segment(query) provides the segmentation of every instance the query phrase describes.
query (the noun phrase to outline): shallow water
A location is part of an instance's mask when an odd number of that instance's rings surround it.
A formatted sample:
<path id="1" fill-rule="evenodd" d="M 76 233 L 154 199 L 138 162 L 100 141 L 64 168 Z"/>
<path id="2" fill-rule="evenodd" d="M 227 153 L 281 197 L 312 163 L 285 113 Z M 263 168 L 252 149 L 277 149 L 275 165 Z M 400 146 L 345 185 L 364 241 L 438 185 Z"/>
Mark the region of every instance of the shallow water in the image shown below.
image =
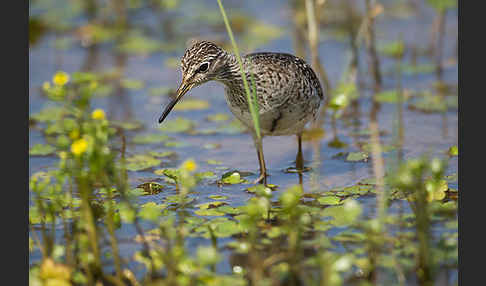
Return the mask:
<path id="1" fill-rule="evenodd" d="M 164 63 L 170 57 L 180 58 L 185 51 L 181 49 L 174 53 L 159 52 L 145 56 L 128 56 L 122 66 L 125 77 L 143 81 L 145 85 L 141 90 L 123 90 L 108 97 L 97 98 L 92 101 L 92 108 L 104 108 L 109 118 L 129 121 L 138 120 L 143 123 L 144 130 L 139 132 L 127 132 L 128 139 L 139 133 L 158 132 L 158 117 L 169 100 L 167 96 L 147 96 L 149 88 L 162 86 L 176 88 L 181 80 L 180 69 L 167 67 Z M 353 127 L 351 117 L 344 117 L 336 121 L 337 138 L 350 145 L 342 149 L 329 148 L 328 143 L 334 139 L 329 113 L 327 113 L 323 127 L 326 135 L 318 142 L 303 142 L 305 165 L 315 167 L 303 175 L 303 184 L 305 192 L 328 190 L 335 187 L 350 186 L 365 178 L 372 177 L 371 161 L 353 163 L 332 157 L 340 152 L 358 151 L 355 137 L 351 136 L 355 127 L 359 130 L 367 129 L 370 106 L 370 89 L 362 88 L 359 103 L 360 113 L 357 117 L 361 125 Z M 231 135 L 223 134 L 207 135 L 169 134 L 176 141 L 188 143 L 186 148 L 166 148 L 163 144 L 127 145 L 128 154 L 142 153 L 147 150 L 172 150 L 177 152 L 177 161 L 167 163 L 162 167 L 175 167 L 190 157 L 198 163 L 198 171 L 214 171 L 214 167 L 204 162 L 209 159 L 220 160 L 227 169 L 215 171 L 218 177 L 229 170 L 249 171 L 255 173 L 250 179 L 257 178 L 258 162 L 251 135 L 245 133 Z M 420 157 L 423 153 L 442 157 L 449 147 L 458 144 L 458 119 L 457 110 L 450 110 L 445 113 L 426 113 L 410 110 L 405 105 L 403 114 L 404 124 L 404 138 L 403 153 L 405 158 Z M 93 55 L 77 42 L 68 50 L 56 50 L 52 43 L 56 36 L 51 31 L 38 44 L 29 49 L 29 115 L 38 112 L 48 101 L 39 93 L 42 83 L 49 80 L 58 69 L 71 73 L 80 70 Z M 252 0 L 239 2 L 233 6 L 228 2 L 226 8 L 231 15 L 232 8 L 237 8 L 266 23 L 277 25 L 285 30 L 285 34 L 279 38 L 259 47 L 254 51 L 273 51 L 294 53 L 291 30 L 292 22 L 289 4 L 285 1 L 266 1 L 264 6 L 261 1 Z M 432 9 L 420 4 L 419 13 L 406 18 L 395 17 L 385 14 L 377 19 L 377 42 L 386 42 L 397 39 L 401 35 L 406 43 L 422 47 L 429 42 L 430 28 L 435 15 Z M 294 164 L 297 147 L 296 136 L 266 137 L 263 144 L 266 163 L 270 175 L 269 182 L 278 185 L 280 191 L 298 183 L 298 175 L 282 171 Z M 224 99 L 223 87 L 216 83 L 208 83 L 189 92 L 186 97 L 208 100 L 211 104 L 209 109 L 197 111 L 172 111 L 168 118 L 184 117 L 198 122 L 197 131 L 218 125 L 205 120 L 206 116 L 217 113 L 226 113 L 233 119 Z M 324 39 L 319 46 L 321 61 L 328 73 L 332 85 L 336 86 L 341 77 L 350 55 L 348 43 L 329 36 L 326 28 L 320 27 Z M 445 62 L 451 62 L 445 66 L 442 80 L 448 84 L 457 86 L 458 69 L 455 48 L 457 37 L 457 12 L 451 10 L 447 15 L 447 22 L 444 55 Z M 194 195 L 198 204 L 209 201 L 208 195 L 220 194 L 229 197 L 226 201 L 232 205 L 241 205 L 252 196 L 243 190 L 249 185 L 218 186 L 208 181 L 197 187 Z M 396 105 L 384 103 L 378 115 L 380 130 L 387 132 L 381 139 L 383 144 L 391 144 L 393 139 Z M 402 84 L 405 89 L 418 91 L 432 89 L 432 85 L 437 79 L 434 73 L 403 75 Z M 106 70 L 117 66 L 111 45 L 101 45 L 92 70 Z M 130 239 L 135 232 L 132 226 L 124 225 L 116 232 L 120 237 L 120 249 L 123 255 L 131 253 L 141 247 Z M 51 168 L 58 158 L 53 157 L 29 157 L 29 175 Z M 141 23 L 154 26 L 154 38 L 164 38 L 163 33 L 157 30 L 157 21 L 153 15 L 142 11 L 132 20 L 135 26 Z M 130 186 L 135 187 L 140 183 L 161 179 L 150 171 L 129 172 Z M 369 85 L 365 49 L 360 49 L 360 78 Z M 161 202 L 166 195 L 175 193 L 169 185 L 162 193 L 141 198 L 142 202 L 151 201 Z M 31 128 L 29 132 L 29 146 L 46 142 L 41 132 Z M 188 33 L 192 36 L 226 38 L 225 32 L 211 34 L 209 27 L 199 27 L 206 34 Z M 384 90 L 396 88 L 394 74 L 384 74 Z M 374 199 L 361 198 L 366 214 L 374 213 Z M 393 69 L 393 60 L 381 56 L 381 71 Z M 210 244 L 205 239 L 191 238 L 187 243 L 192 250 L 199 244 Z M 448 174 L 457 173 L 457 156 L 449 161 Z M 217 266 L 223 272 L 231 272 L 226 256 L 224 261 Z M 208 150 L 202 146 L 209 143 L 220 143 L 220 148 Z M 216 1 L 204 1 L 207 9 L 217 9 Z M 431 63 L 430 57 L 418 56 L 417 63 Z M 218 244 L 223 245 L 230 239 L 219 239 Z M 29 261 L 35 261 L 38 255 L 32 254 Z M 394 156 L 391 152 L 385 154 L 385 159 Z M 410 61 L 410 55 L 406 55 L 404 62 Z M 368 137 L 360 137 L 358 141 L 366 141 Z M 178 13 L 185 15 L 189 14 L 181 9 Z M 386 7 L 393 1 L 383 1 Z M 187 6 L 193 5 L 183 2 Z"/>

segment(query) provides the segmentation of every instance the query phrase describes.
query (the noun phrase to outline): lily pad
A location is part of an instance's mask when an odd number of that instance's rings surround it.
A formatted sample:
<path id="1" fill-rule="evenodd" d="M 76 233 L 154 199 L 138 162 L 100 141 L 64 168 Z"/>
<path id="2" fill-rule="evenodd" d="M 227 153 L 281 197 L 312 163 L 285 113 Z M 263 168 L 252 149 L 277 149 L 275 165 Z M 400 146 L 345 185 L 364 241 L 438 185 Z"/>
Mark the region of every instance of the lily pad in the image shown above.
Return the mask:
<path id="1" fill-rule="evenodd" d="M 194 174 L 194 175 L 198 180 L 207 179 L 212 179 L 216 178 L 216 176 L 214 172 L 210 171 L 206 171 L 204 172 L 199 172 Z"/>
<path id="2" fill-rule="evenodd" d="M 139 80 L 131 79 L 123 79 L 120 81 L 120 85 L 124 88 L 127 89 L 131 89 L 135 90 L 142 89 L 144 86 L 144 82 Z"/>
<path id="3" fill-rule="evenodd" d="M 239 172 L 235 171 L 231 172 L 228 172 L 222 175 L 221 182 L 225 184 L 237 184 L 245 182 L 246 180 L 241 178 L 241 176 Z"/>
<path id="4" fill-rule="evenodd" d="M 397 91 L 395 90 L 387 90 L 389 91 L 385 91 L 375 94 L 374 99 L 379 102 L 388 103 L 397 103 L 399 100 L 399 95 Z M 404 101 L 405 99 L 402 93 L 402 97 Z"/>
<path id="5" fill-rule="evenodd" d="M 228 114 L 222 113 L 216 113 L 218 114 L 213 114 L 206 117 L 207 120 L 213 122 L 218 122 L 225 121 L 230 119 L 230 116 Z"/>
<path id="6" fill-rule="evenodd" d="M 320 197 L 318 200 L 318 202 L 322 205 L 336 205 L 340 204 L 340 202 L 341 198 L 334 196 L 327 196 L 323 197 Z"/>
<path id="7" fill-rule="evenodd" d="M 227 196 L 221 195 L 210 195 L 209 198 L 216 200 L 224 200 L 228 198 Z"/>
<path id="8" fill-rule="evenodd" d="M 221 161 L 210 159 L 209 158 L 206 162 L 210 165 L 221 165 L 222 163 Z"/>
<path id="9" fill-rule="evenodd" d="M 135 155 L 127 158 L 126 161 L 126 166 L 127 170 L 132 171 L 139 171 L 144 170 L 160 165 L 161 161 L 161 160 L 157 159 L 152 156 L 148 155 L 141 154 L 139 155 Z"/>
<path id="10" fill-rule="evenodd" d="M 153 133 L 149 134 L 144 134 L 136 135 L 133 139 L 133 143 L 138 144 L 146 144 L 161 143 L 166 141 L 170 138 L 167 135 L 159 133 Z"/>
<path id="11" fill-rule="evenodd" d="M 170 148 L 182 148 L 187 147 L 191 145 L 189 142 L 173 141 L 168 141 L 170 142 L 165 142 L 164 146 Z"/>
<path id="12" fill-rule="evenodd" d="M 208 109 L 210 105 L 208 101 L 199 99 L 192 99 L 188 98 L 181 101 L 172 109 L 175 110 L 182 111 L 197 110 L 201 110 Z"/>
<path id="13" fill-rule="evenodd" d="M 112 126 L 121 128 L 125 130 L 129 130 L 129 131 L 141 129 L 143 127 L 143 123 L 139 121 L 120 121 L 112 120 L 110 122 Z"/>
<path id="14" fill-rule="evenodd" d="M 147 220 L 154 221 L 154 222 L 163 214 L 160 212 L 168 206 L 164 204 L 157 204 L 154 202 L 149 202 L 142 205 L 139 214 L 140 217 Z"/>
<path id="15" fill-rule="evenodd" d="M 176 154 L 174 151 L 160 151 L 162 152 L 154 151 L 149 151 L 148 154 L 155 157 L 161 158 L 168 157 L 172 156 Z"/>
<path id="16" fill-rule="evenodd" d="M 56 148 L 50 145 L 44 144 L 37 144 L 30 148 L 29 153 L 30 156 L 46 156 L 51 154 L 55 152 Z"/>
<path id="17" fill-rule="evenodd" d="M 369 154 L 365 152 L 350 152 L 346 157 L 346 161 L 351 162 L 357 162 L 361 161 L 365 162 L 368 160 L 369 156 Z"/>
<path id="18" fill-rule="evenodd" d="M 358 202 L 354 200 L 349 200 L 351 201 L 346 200 L 346 201 L 343 205 L 333 206 L 326 208 L 321 212 L 321 216 L 325 217 L 328 216 L 334 219 L 329 222 L 334 225 L 339 226 L 352 224 L 358 218 L 362 211 L 361 207 Z"/>
<path id="19" fill-rule="evenodd" d="M 159 129 L 165 132 L 172 133 L 181 133 L 186 132 L 194 128 L 196 124 L 192 121 L 188 119 L 180 117 L 177 117 L 177 118 L 166 121 L 165 121 Z"/>
<path id="20" fill-rule="evenodd" d="M 173 90 L 173 89 L 168 87 L 163 86 L 159 87 L 150 88 L 147 95 L 154 96 L 160 96 L 168 94 L 169 92 Z"/>

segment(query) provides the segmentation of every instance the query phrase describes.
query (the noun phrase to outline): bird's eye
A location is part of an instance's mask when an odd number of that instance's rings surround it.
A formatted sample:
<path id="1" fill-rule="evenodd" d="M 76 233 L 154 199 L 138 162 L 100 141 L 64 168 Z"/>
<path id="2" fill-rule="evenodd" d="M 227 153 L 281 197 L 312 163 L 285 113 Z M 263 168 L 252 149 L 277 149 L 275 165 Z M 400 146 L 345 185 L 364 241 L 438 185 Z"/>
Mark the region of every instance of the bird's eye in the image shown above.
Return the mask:
<path id="1" fill-rule="evenodd" d="M 201 65 L 198 70 L 198 72 L 203 72 L 207 71 L 209 67 L 209 63 L 207 62 L 206 62 L 202 64 Z"/>

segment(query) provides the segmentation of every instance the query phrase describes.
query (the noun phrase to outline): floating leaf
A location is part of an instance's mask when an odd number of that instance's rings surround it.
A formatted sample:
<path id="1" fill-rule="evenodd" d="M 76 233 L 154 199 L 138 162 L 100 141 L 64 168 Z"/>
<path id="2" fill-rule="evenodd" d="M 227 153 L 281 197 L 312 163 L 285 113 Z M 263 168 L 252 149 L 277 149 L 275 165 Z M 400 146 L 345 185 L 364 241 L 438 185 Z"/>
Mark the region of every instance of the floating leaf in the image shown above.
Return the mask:
<path id="1" fill-rule="evenodd" d="M 120 79 L 120 84 L 123 88 L 127 89 L 131 89 L 136 90 L 141 89 L 145 86 L 144 85 L 143 81 L 132 79 L 122 79 L 121 81 Z"/>
<path id="2" fill-rule="evenodd" d="M 207 179 L 211 179 L 216 178 L 216 176 L 214 172 L 210 171 L 207 171 L 203 172 L 195 173 L 194 175 L 198 180 Z"/>
<path id="3" fill-rule="evenodd" d="M 319 203 L 323 205 L 335 205 L 339 204 L 341 199 L 339 197 L 333 196 L 327 196 L 323 197 L 320 197 L 318 200 Z"/>
<path id="4" fill-rule="evenodd" d="M 173 89 L 169 87 L 161 86 L 162 87 L 158 87 L 150 88 L 148 91 L 148 95 L 153 96 L 160 96 L 165 95 L 172 91 Z"/>
<path id="5" fill-rule="evenodd" d="M 353 162 L 363 161 L 365 162 L 367 161 L 369 157 L 368 153 L 364 152 L 351 152 L 347 154 L 346 161 Z"/>
<path id="6" fill-rule="evenodd" d="M 172 109 L 175 110 L 181 111 L 196 110 L 201 110 L 208 109 L 209 107 L 209 102 L 205 100 L 188 98 L 186 99 L 181 101 Z"/>
<path id="7" fill-rule="evenodd" d="M 164 143 L 164 146 L 170 148 L 182 148 L 187 147 L 191 145 L 189 142 L 172 141 Z"/>
<path id="8" fill-rule="evenodd" d="M 221 165 L 222 163 L 221 161 L 209 159 L 210 160 L 205 161 L 210 165 Z"/>
<path id="9" fill-rule="evenodd" d="M 207 120 L 213 122 L 219 122 L 228 120 L 231 117 L 227 114 L 223 113 L 216 113 L 218 114 L 213 114 L 206 117 Z"/>
<path id="10" fill-rule="evenodd" d="M 358 217 L 361 213 L 361 208 L 359 204 L 354 200 L 346 200 L 343 205 L 333 206 L 324 209 L 320 214 L 324 217 L 329 216 L 334 219 L 330 222 L 333 224 L 339 226 L 352 224 Z"/>
<path id="11" fill-rule="evenodd" d="M 416 65 L 402 65 L 401 68 L 403 73 L 406 74 L 413 75 L 418 74 L 422 74 L 431 73 L 435 71 L 435 66 L 432 64 L 420 64 Z"/>
<path id="12" fill-rule="evenodd" d="M 166 121 L 165 121 L 159 129 L 165 132 L 172 133 L 181 133 L 186 132 L 194 128 L 196 124 L 192 121 L 188 119 L 180 117 L 177 117 L 177 118 Z"/>
<path id="13" fill-rule="evenodd" d="M 129 131 L 141 129 L 143 126 L 142 122 L 138 121 L 120 121 L 112 120 L 114 121 L 110 121 L 110 122 L 112 126 L 121 128 L 125 130 L 129 130 Z"/>
<path id="14" fill-rule="evenodd" d="M 162 46 L 160 42 L 154 39 L 148 37 L 144 35 L 139 31 L 135 31 L 128 34 L 124 37 L 122 42 L 117 47 L 119 51 L 126 53 L 143 55 L 147 55 L 161 50 Z"/>
<path id="15" fill-rule="evenodd" d="M 389 91 L 384 91 L 376 94 L 374 95 L 374 99 L 379 102 L 390 103 L 395 103 L 399 101 L 399 95 L 397 91 L 395 90 L 387 90 Z"/>
<path id="16" fill-rule="evenodd" d="M 162 214 L 162 210 L 167 207 L 166 205 L 162 204 L 157 204 L 154 202 L 149 202 L 142 205 L 139 214 L 140 217 L 144 219 L 156 222 L 161 214 Z"/>
<path id="17" fill-rule="evenodd" d="M 167 135 L 159 133 L 153 133 L 149 134 L 144 134 L 136 135 L 133 139 L 133 143 L 138 144 L 146 144 L 161 143 L 166 141 L 170 138 Z"/>
<path id="18" fill-rule="evenodd" d="M 160 158 L 169 157 L 175 155 L 176 153 L 172 151 L 164 151 L 160 152 L 156 151 L 149 151 L 148 154 L 152 156 Z"/>
<path id="19" fill-rule="evenodd" d="M 126 166 L 127 170 L 132 171 L 139 171 L 147 169 L 160 165 L 161 161 L 161 160 L 157 159 L 152 156 L 148 155 L 135 155 L 130 157 L 126 158 Z"/>
<path id="20" fill-rule="evenodd" d="M 245 182 L 247 180 L 242 179 L 240 173 L 235 171 L 236 172 L 228 172 L 222 175 L 222 177 L 221 182 L 225 184 L 237 184 Z"/>
<path id="21" fill-rule="evenodd" d="M 405 48 L 405 45 L 403 41 L 399 40 L 398 41 L 394 41 L 386 44 L 380 47 L 380 51 L 384 54 L 390 57 L 399 58 L 403 56 Z"/>
<path id="22" fill-rule="evenodd" d="M 223 200 L 228 198 L 227 196 L 221 195 L 210 195 L 209 198 L 216 200 Z"/>
<path id="23" fill-rule="evenodd" d="M 55 152 L 56 148 L 50 145 L 44 144 L 37 144 L 30 148 L 29 153 L 30 156 L 46 156 L 51 154 Z"/>

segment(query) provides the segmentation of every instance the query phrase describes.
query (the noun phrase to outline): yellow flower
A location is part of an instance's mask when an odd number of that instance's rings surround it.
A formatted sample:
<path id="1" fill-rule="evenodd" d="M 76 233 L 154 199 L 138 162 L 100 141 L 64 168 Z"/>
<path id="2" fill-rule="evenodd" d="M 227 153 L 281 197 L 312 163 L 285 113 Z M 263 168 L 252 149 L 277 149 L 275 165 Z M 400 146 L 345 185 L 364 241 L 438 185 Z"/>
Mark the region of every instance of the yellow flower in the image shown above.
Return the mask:
<path id="1" fill-rule="evenodd" d="M 68 74 L 62 71 L 58 71 L 53 77 L 52 82 L 53 80 L 53 83 L 59 86 L 63 86 L 68 82 L 70 78 Z"/>
<path id="2" fill-rule="evenodd" d="M 83 138 L 80 139 L 75 141 L 74 141 L 71 146 L 71 151 L 74 155 L 78 156 L 85 152 L 86 151 L 88 146 L 88 142 Z"/>
<path id="3" fill-rule="evenodd" d="M 45 81 L 42 86 L 42 89 L 45 91 L 49 90 L 51 87 L 50 82 L 46 81 Z"/>
<path id="4" fill-rule="evenodd" d="M 92 112 L 92 119 L 98 120 L 102 120 L 105 119 L 105 112 L 101 109 L 97 109 Z"/>
<path id="5" fill-rule="evenodd" d="M 48 258 L 41 264 L 40 271 L 40 277 L 45 280 L 60 280 L 56 282 L 66 282 L 71 278 L 71 274 L 72 270 L 67 266 L 63 264 L 59 263 L 55 263 L 52 259 Z M 68 284 L 54 284 L 57 285 L 70 285 Z"/>
<path id="6" fill-rule="evenodd" d="M 191 172 L 195 170 L 196 170 L 197 166 L 197 164 L 193 161 L 195 160 L 190 159 L 188 160 L 187 160 L 182 164 L 182 168 L 190 172 Z"/>

